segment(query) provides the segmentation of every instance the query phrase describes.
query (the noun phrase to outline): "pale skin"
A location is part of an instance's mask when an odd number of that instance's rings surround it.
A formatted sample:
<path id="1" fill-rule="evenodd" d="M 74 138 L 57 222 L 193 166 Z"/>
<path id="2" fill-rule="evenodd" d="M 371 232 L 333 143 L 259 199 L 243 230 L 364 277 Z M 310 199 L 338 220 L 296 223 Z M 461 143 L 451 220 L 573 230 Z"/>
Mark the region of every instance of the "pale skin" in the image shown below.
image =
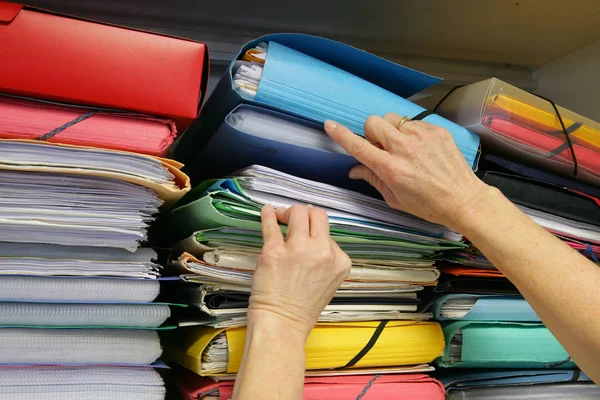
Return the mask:
<path id="1" fill-rule="evenodd" d="M 484 253 L 489 260 L 515 284 L 542 320 L 579 366 L 596 384 L 600 381 L 600 268 L 539 226 L 519 210 L 496 189 L 485 184 L 477 178 L 461 154 L 447 130 L 421 121 L 406 122 L 397 130 L 401 116 L 389 113 L 385 117 L 371 116 L 365 124 L 365 140 L 334 121 L 326 121 L 325 129 L 328 135 L 361 163 L 350 171 L 350 178 L 365 180 L 379 191 L 390 206 L 446 226 L 465 235 Z M 269 205 L 261 212 L 265 245 L 257 266 L 249 308 L 246 349 L 234 392 L 234 399 L 301 399 L 305 367 L 304 344 L 320 313 L 349 272 L 350 261 L 329 236 L 326 215 L 323 210 L 298 206 L 275 212 Z M 289 237 L 285 241 L 276 220 L 289 225 Z"/>

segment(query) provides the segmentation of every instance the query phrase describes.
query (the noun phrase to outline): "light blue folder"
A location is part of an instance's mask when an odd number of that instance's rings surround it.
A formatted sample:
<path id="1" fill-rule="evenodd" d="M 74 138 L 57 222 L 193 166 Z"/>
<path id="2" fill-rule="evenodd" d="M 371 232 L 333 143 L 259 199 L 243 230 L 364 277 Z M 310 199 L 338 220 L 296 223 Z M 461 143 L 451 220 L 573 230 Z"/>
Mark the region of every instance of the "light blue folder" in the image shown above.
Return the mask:
<path id="1" fill-rule="evenodd" d="M 440 79 L 395 64 L 363 51 L 331 40 L 300 34 L 275 34 L 262 37 L 244 46 L 240 54 L 262 42 L 269 42 L 269 49 L 262 77 L 255 98 L 242 92 L 233 84 L 233 71 L 240 63 L 234 61 L 206 103 L 200 117 L 178 140 L 172 150 L 172 156 L 187 165 L 186 171 L 194 178 L 202 173 L 194 163 L 198 152 L 219 127 L 228 113 L 241 103 L 246 103 L 274 109 L 322 124 L 326 119 L 333 119 L 345 124 L 357 134 L 363 135 L 363 125 L 367 117 L 372 114 L 383 115 L 388 112 L 413 117 L 426 110 L 404 99 L 440 81 Z M 448 129 L 470 165 L 476 169 L 479 147 L 479 137 L 467 130 L 436 115 L 429 115 L 423 119 Z"/>
<path id="2" fill-rule="evenodd" d="M 484 321 L 504 321 L 527 322 L 540 322 L 539 318 L 529 304 L 523 297 L 517 296 L 473 295 L 465 294 L 449 294 L 436 299 L 431 308 L 435 319 L 441 321 L 454 319 L 455 320 Z M 463 318 L 444 318 L 441 314 L 442 307 L 450 300 L 456 300 L 459 299 L 474 299 L 476 302 Z"/>

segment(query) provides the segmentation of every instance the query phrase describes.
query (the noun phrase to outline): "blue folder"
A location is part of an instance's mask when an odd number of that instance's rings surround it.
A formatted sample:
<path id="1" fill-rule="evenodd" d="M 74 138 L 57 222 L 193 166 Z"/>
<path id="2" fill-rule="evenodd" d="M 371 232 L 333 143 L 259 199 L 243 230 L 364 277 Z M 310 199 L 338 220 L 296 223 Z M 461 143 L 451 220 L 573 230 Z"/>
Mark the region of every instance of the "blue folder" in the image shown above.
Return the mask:
<path id="1" fill-rule="evenodd" d="M 280 119 L 284 121 L 311 129 L 320 131 L 325 135 L 322 125 L 276 111 L 250 105 L 242 104 L 237 107 L 225 119 L 216 132 L 197 155 L 196 167 L 207 177 L 215 178 L 229 175 L 235 171 L 257 164 L 269 167 L 288 174 L 311 180 L 318 181 L 371 195 L 376 195 L 376 191 L 364 181 L 353 180 L 348 178 L 348 173 L 351 168 L 358 164 L 357 160 L 348 154 L 342 154 L 322 149 L 305 147 L 280 141 L 262 138 L 249 134 L 231 125 L 229 116 L 240 111 L 248 110 Z"/>
<path id="2" fill-rule="evenodd" d="M 471 295 L 469 294 L 449 294 L 436 299 L 431 308 L 436 320 L 444 321 L 450 319 L 444 318 L 440 315 L 442 306 L 448 301 L 454 299 L 471 298 L 477 301 L 464 317 L 455 319 L 457 320 L 484 321 L 504 321 L 527 322 L 540 322 L 539 318 L 529 304 L 523 297 L 517 296 Z"/>
<path id="3" fill-rule="evenodd" d="M 542 370 L 444 370 L 437 374 L 435 378 L 439 379 L 447 390 L 462 388 L 493 386 L 523 385 L 576 382 L 591 382 L 590 378 L 582 372 L 578 370 Z"/>
<path id="4" fill-rule="evenodd" d="M 383 115 L 390 111 L 405 116 L 413 117 L 426 110 L 405 98 L 437 83 L 439 79 L 390 62 L 365 52 L 340 43 L 312 36 L 297 34 L 275 34 L 262 37 L 245 45 L 240 54 L 262 42 L 269 42 L 269 49 L 257 94 L 254 98 L 236 89 L 233 83 L 232 72 L 236 65 L 235 59 L 205 105 L 200 117 L 179 139 L 172 150 L 172 156 L 188 165 L 187 172 L 194 178 L 203 172 L 197 168 L 194 160 L 198 160 L 197 153 L 219 127 L 228 113 L 241 103 L 248 103 L 274 109 L 322 124 L 326 119 L 333 119 L 346 125 L 357 134 L 364 135 L 363 124 L 370 114 Z M 476 168 L 479 151 L 479 138 L 468 130 L 434 114 L 425 116 L 424 120 L 444 127 L 450 131 L 469 164 Z"/>

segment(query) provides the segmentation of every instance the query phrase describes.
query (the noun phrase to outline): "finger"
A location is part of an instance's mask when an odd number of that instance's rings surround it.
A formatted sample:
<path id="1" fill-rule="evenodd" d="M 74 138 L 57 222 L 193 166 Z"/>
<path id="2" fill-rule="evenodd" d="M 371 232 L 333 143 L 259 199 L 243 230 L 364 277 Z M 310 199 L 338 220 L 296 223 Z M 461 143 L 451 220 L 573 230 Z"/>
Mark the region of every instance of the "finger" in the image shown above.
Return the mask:
<path id="1" fill-rule="evenodd" d="M 282 206 L 279 206 L 275 211 L 277 218 L 279 221 L 280 222 L 287 225 L 289 221 L 288 220 L 288 210 L 286 207 Z"/>
<path id="2" fill-rule="evenodd" d="M 330 229 L 328 217 L 326 211 L 320 208 L 309 206 L 310 237 L 320 239 L 330 238 Z"/>
<path id="3" fill-rule="evenodd" d="M 329 136 L 351 155 L 363 164 L 368 166 L 372 169 L 378 169 L 387 154 L 386 152 L 376 147 L 360 136 L 355 134 L 346 127 L 335 122 L 329 120 L 325 122 L 325 130 Z"/>
<path id="4" fill-rule="evenodd" d="M 308 209 L 306 206 L 294 205 L 286 211 L 285 221 L 287 220 L 288 229 L 286 241 L 303 241 L 308 239 L 310 233 L 309 230 L 309 220 Z"/>
<path id="5" fill-rule="evenodd" d="M 359 164 L 351 169 L 349 173 L 349 177 L 356 180 L 360 179 L 364 180 L 377 189 L 381 191 L 385 185 L 383 181 L 370 169 L 364 165 Z"/>
<path id="6" fill-rule="evenodd" d="M 389 112 L 391 113 L 386 113 L 384 117 L 382 118 L 385 120 L 389 123 L 395 128 L 397 127 L 399 123 L 402 118 L 403 117 L 395 113 L 393 113 Z"/>
<path id="7" fill-rule="evenodd" d="M 366 139 L 375 144 L 380 144 L 382 149 L 390 151 L 393 140 L 393 135 L 398 135 L 398 130 L 391 124 L 383 118 L 376 115 L 371 115 L 366 121 L 364 126 L 365 136 Z"/>
<path id="8" fill-rule="evenodd" d="M 284 242 L 283 236 L 280 227 L 279 228 L 277 217 L 275 211 L 271 205 L 265 205 L 261 211 L 261 225 L 263 237 L 264 245 L 274 245 L 283 244 Z"/>
<path id="9" fill-rule="evenodd" d="M 419 126 L 418 126 L 421 121 L 408 121 L 403 123 L 399 129 L 398 126 L 400 122 L 403 117 L 397 114 L 393 113 L 388 113 L 384 116 L 384 120 L 385 120 L 397 130 L 403 133 L 413 133 L 418 132 Z"/>
<path id="10" fill-rule="evenodd" d="M 344 260 L 344 259 L 348 260 L 349 256 L 345 253 L 333 239 L 329 239 L 331 240 L 331 245 L 335 255 L 335 259 L 338 260 Z M 351 263 L 350 261 L 350 265 L 347 266 L 347 271 L 345 271 L 343 278 L 344 280 L 348 278 L 350 274 L 351 267 Z"/>

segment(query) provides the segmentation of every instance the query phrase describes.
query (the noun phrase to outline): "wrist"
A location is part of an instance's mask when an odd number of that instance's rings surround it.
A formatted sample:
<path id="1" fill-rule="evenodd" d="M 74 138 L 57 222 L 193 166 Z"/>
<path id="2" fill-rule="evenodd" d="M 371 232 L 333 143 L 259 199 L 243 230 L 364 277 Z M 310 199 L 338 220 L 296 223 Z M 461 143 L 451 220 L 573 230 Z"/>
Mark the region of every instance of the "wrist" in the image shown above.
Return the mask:
<path id="1" fill-rule="evenodd" d="M 477 230 L 480 224 L 486 224 L 488 219 L 497 209 L 498 201 L 505 199 L 501 192 L 496 188 L 488 185 L 479 180 L 474 186 L 472 190 L 468 191 L 466 196 L 459 206 L 456 207 L 454 217 L 448 225 L 448 227 L 468 237 L 472 231 Z"/>
<path id="2" fill-rule="evenodd" d="M 269 340 L 282 340 L 291 346 L 295 347 L 299 346 L 303 349 L 310 330 L 307 331 L 299 327 L 288 318 L 278 314 L 264 310 L 255 310 L 249 309 L 247 316 L 248 321 L 247 332 L 258 338 Z"/>

